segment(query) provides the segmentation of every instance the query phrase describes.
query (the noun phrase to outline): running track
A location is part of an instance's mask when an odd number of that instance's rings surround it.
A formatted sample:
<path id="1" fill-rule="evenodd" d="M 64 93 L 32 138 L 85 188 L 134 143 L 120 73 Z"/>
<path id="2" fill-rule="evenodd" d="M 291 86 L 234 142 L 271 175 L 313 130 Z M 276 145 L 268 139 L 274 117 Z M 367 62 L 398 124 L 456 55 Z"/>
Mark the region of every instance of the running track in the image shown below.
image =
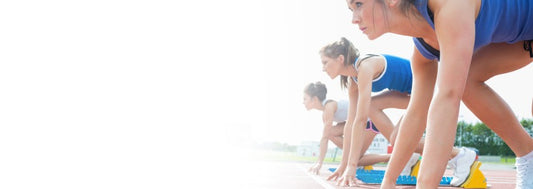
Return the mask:
<path id="1" fill-rule="evenodd" d="M 319 175 L 314 175 L 307 173 L 307 169 L 312 165 L 310 163 L 306 163 L 282 161 L 256 161 L 252 164 L 249 164 L 247 175 L 248 175 L 240 185 L 244 188 L 266 188 L 287 189 L 291 188 L 322 189 L 349 188 L 336 186 L 336 182 L 325 180 L 331 173 L 326 169 L 337 166 L 334 164 L 328 165 L 324 165 Z M 487 179 L 487 181 L 489 188 L 500 189 L 515 188 L 515 177 L 516 171 L 510 166 L 492 165 L 484 163 L 481 167 L 481 169 Z M 361 184 L 359 186 L 350 188 L 359 188 L 370 189 L 379 188 L 379 185 Z M 396 188 L 406 188 L 404 189 L 416 188 L 413 186 L 399 186 Z M 451 170 L 447 170 L 445 176 L 451 176 Z M 375 169 L 383 169 L 386 167 L 375 167 Z M 441 188 L 458 188 L 456 187 L 438 187 Z"/>

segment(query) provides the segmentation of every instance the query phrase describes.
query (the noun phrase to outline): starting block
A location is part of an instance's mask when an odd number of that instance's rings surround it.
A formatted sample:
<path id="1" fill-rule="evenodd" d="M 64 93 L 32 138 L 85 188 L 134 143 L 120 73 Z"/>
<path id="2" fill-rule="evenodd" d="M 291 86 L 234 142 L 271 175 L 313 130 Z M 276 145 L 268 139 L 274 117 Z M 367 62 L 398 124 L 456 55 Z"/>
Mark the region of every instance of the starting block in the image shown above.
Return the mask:
<path id="1" fill-rule="evenodd" d="M 468 188 L 487 188 L 486 178 L 480 170 L 481 162 L 475 161 L 471 167 L 471 173 L 464 183 L 459 187 Z M 381 184 L 385 174 L 385 170 L 373 170 L 372 167 L 365 167 L 361 169 L 357 169 L 356 178 L 367 184 Z M 410 175 L 405 175 L 399 176 L 396 182 L 397 185 L 416 185 L 420 165 L 420 161 L 413 166 L 412 171 Z M 443 177 L 440 182 L 440 186 L 449 186 L 452 179 L 452 177 Z M 329 171 L 334 172 L 337 168 L 329 168 Z"/>
<path id="2" fill-rule="evenodd" d="M 356 178 L 367 184 L 381 184 L 384 177 L 385 171 L 386 170 L 372 170 L 358 169 L 356 173 Z M 402 175 L 400 176 L 399 176 L 396 182 L 397 185 L 416 185 L 417 179 L 416 181 L 416 176 L 406 175 Z M 450 177 L 443 177 L 440 184 L 441 185 L 445 186 L 450 184 L 452 178 Z M 335 168 L 329 168 L 330 171 L 333 172 L 337 169 Z"/>
<path id="3" fill-rule="evenodd" d="M 360 172 L 360 170 L 373 170 L 373 166 L 371 165 L 366 165 L 368 166 L 358 167 L 357 172 L 356 174 Z M 332 172 L 336 171 L 336 168 L 330 168 L 328 169 L 331 173 Z"/>
<path id="4" fill-rule="evenodd" d="M 459 187 L 468 188 L 487 188 L 486 178 L 485 177 L 479 168 L 480 168 L 481 164 L 481 162 L 477 161 L 475 161 L 471 167 L 471 173 L 465 182 Z"/>

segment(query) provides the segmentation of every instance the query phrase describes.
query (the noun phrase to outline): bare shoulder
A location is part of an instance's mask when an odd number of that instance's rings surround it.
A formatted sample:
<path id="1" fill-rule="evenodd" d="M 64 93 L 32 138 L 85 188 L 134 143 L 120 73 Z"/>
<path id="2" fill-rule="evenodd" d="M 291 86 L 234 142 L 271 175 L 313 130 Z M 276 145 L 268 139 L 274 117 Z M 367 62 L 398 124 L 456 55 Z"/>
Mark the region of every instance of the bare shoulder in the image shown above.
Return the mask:
<path id="1" fill-rule="evenodd" d="M 448 8 L 462 10 L 467 10 L 476 11 L 476 17 L 481 4 L 481 0 L 462 1 L 458 1 L 438 0 L 428 0 L 428 5 L 429 9 L 437 15 L 442 9 Z"/>
<path id="2" fill-rule="evenodd" d="M 324 106 L 325 110 L 324 112 L 335 112 L 337 108 L 337 101 L 333 100 L 328 100 Z"/>
<path id="3" fill-rule="evenodd" d="M 358 70 L 360 70 L 359 74 L 361 74 L 365 73 L 371 76 L 372 77 L 374 77 L 378 75 L 382 72 L 385 67 L 386 61 L 384 57 L 380 55 L 370 55 L 372 56 L 365 57 L 361 62 L 359 66 Z"/>
<path id="4" fill-rule="evenodd" d="M 362 62 L 384 62 L 385 60 L 385 58 L 383 56 L 375 54 L 368 54 L 370 55 L 365 55 L 365 58 L 364 56 Z"/>

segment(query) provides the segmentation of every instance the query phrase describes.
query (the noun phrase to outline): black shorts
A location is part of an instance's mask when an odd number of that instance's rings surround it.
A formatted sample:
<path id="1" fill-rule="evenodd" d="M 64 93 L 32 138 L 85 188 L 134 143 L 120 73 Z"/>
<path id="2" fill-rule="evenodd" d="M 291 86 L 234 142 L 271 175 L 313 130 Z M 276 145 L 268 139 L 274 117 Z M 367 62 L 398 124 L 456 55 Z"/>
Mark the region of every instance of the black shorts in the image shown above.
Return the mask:
<path id="1" fill-rule="evenodd" d="M 533 58 L 533 51 L 532 42 L 533 40 L 525 40 L 523 46 L 524 44 L 524 50 L 529 51 L 530 57 Z"/>
<path id="2" fill-rule="evenodd" d="M 374 132 L 378 134 L 380 133 L 376 126 L 375 126 L 371 120 L 368 120 L 367 123 L 366 130 L 369 130 Z"/>

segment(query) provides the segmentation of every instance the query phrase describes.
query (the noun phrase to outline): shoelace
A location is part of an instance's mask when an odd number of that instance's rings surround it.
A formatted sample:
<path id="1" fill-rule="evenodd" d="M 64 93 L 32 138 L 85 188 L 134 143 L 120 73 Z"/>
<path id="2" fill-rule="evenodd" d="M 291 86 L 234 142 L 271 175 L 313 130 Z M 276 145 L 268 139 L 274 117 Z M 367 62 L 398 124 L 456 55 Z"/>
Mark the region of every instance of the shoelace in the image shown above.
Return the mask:
<path id="1" fill-rule="evenodd" d="M 456 160 L 452 161 L 451 159 L 448 163 L 448 165 L 451 169 L 455 169 L 456 167 L 456 162 L 457 164 Z"/>
<path id="2" fill-rule="evenodd" d="M 523 186 L 527 184 L 529 184 L 533 185 L 533 180 L 525 178 L 529 171 L 531 171 L 529 168 L 528 164 L 528 160 L 526 160 L 518 159 L 516 163 L 517 171 L 517 176 L 521 179 L 517 179 L 517 186 Z"/>
<path id="3" fill-rule="evenodd" d="M 404 168 L 401 173 L 401 175 L 410 175 L 410 174 L 412 170 L 412 166 L 414 166 L 414 164 L 411 165 L 410 163 L 413 161 L 411 161 L 413 156 L 412 156 L 410 160 L 409 160 Z M 415 162 L 416 164 L 416 161 Z"/>

